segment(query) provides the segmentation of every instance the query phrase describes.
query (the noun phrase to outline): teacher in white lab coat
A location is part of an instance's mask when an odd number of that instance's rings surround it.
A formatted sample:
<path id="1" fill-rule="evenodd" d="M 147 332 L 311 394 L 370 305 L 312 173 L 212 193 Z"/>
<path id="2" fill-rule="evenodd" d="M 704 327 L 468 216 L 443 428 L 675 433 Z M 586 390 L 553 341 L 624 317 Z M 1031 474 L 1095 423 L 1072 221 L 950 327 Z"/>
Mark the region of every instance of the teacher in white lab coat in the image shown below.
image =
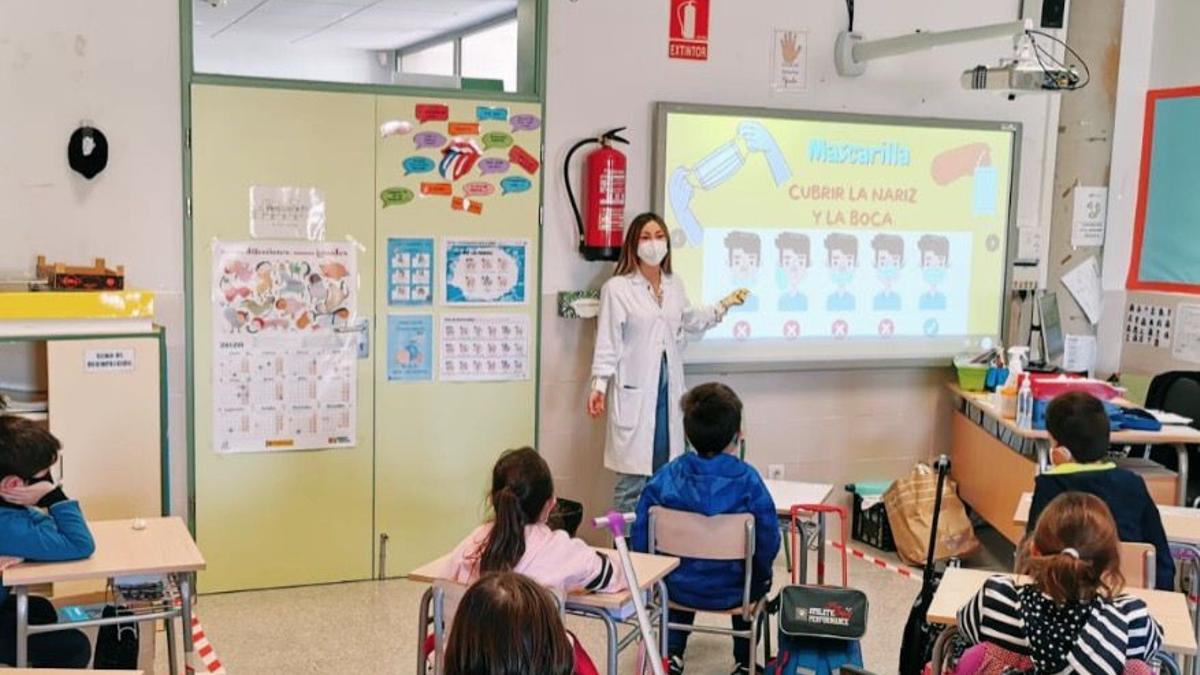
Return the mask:
<path id="1" fill-rule="evenodd" d="M 643 213 L 630 223 L 613 277 L 603 285 L 592 369 L 593 383 L 587 402 L 587 411 L 594 419 L 608 411 L 604 461 L 606 468 L 618 474 L 614 490 L 614 508 L 620 512 L 633 512 L 648 478 L 660 467 L 684 452 L 684 433 L 680 401 L 685 390 L 681 352 L 690 333 L 698 336 L 721 321 L 731 306 L 743 304 L 749 292 L 740 288 L 713 306 L 693 307 L 687 297 L 683 281 L 672 274 L 670 241 L 663 219 L 652 213 Z"/>

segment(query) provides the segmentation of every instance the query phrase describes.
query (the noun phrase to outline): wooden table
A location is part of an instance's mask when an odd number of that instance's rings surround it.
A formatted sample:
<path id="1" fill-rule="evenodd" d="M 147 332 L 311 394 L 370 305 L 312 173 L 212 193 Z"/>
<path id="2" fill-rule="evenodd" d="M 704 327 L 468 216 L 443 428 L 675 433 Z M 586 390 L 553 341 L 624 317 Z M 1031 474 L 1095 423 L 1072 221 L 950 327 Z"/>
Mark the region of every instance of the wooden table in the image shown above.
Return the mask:
<path id="1" fill-rule="evenodd" d="M 569 591 L 565 599 L 566 610 L 570 613 L 600 620 L 605 624 L 607 635 L 607 673 L 617 675 L 617 655 L 637 633 L 632 633 L 622 640 L 618 634 L 618 623 L 623 623 L 633 605 L 632 593 L 629 589 L 616 593 L 595 593 L 579 590 Z M 658 599 L 656 606 L 648 603 L 647 610 L 655 609 L 659 622 L 663 653 L 666 648 L 668 598 L 664 578 L 679 565 L 679 558 L 630 552 L 640 592 L 657 591 Z M 449 560 L 449 554 L 409 572 L 407 579 L 430 584 L 445 577 Z M 427 620 L 430 590 L 422 600 L 418 624 L 422 632 L 418 637 L 419 644 L 423 644 L 427 634 Z M 615 560 L 619 560 L 614 549 L 595 548 Z M 419 663 L 423 665 L 423 657 L 419 648 Z"/>
<path id="2" fill-rule="evenodd" d="M 1035 447 L 1035 457 L 1028 457 L 1018 452 L 984 428 L 961 410 L 955 413 L 952 421 L 951 474 L 958 484 L 960 496 L 982 517 L 1011 541 L 1019 542 L 1024 530 L 1011 521 L 1021 493 L 1033 491 L 1035 476 L 1049 467 L 1049 434 L 1044 430 L 1020 428 L 1013 420 L 1004 418 L 992 403 L 992 395 L 985 392 L 967 392 L 952 382 L 948 387 L 952 394 L 963 402 L 971 415 L 980 415 L 1003 432 L 1016 439 L 1031 441 Z M 1151 444 L 1174 445 L 1178 456 L 1179 466 L 1175 489 L 1176 504 L 1181 505 L 1185 503 L 1188 468 L 1187 444 L 1200 444 L 1200 430 L 1182 426 L 1164 426 L 1160 432 L 1122 431 L 1112 432 L 1111 441 L 1113 445 L 1144 445 Z"/>
<path id="3" fill-rule="evenodd" d="M 27 641 L 30 634 L 85 627 L 129 623 L 129 616 L 66 623 L 29 626 L 28 621 L 28 596 L 30 585 L 140 575 L 167 575 L 175 577 L 179 586 L 180 606 L 137 617 L 139 621 L 165 620 L 167 630 L 171 674 L 178 673 L 173 619 L 180 618 L 186 660 L 192 650 L 190 635 L 191 609 L 191 574 L 205 568 L 205 561 L 182 520 L 177 517 L 144 519 L 144 529 L 134 529 L 135 520 L 113 520 L 88 523 L 95 543 L 95 553 L 87 559 L 52 563 L 22 562 L 3 571 L 3 584 L 15 592 L 17 609 L 17 667 L 27 667 Z"/>
<path id="4" fill-rule="evenodd" d="M 46 669 L 24 668 L 7 668 L 3 670 L 4 675 L 79 675 L 80 670 L 72 669 Z M 144 671 L 138 670 L 134 671 L 130 670 L 107 670 L 103 672 L 107 675 L 143 675 Z"/>
<path id="5" fill-rule="evenodd" d="M 1152 616 L 1162 625 L 1164 640 L 1163 649 L 1168 652 L 1186 655 L 1196 655 L 1197 645 L 1185 595 L 1180 593 L 1128 587 L 1125 592 L 1144 601 Z M 958 568 L 949 568 L 941 581 L 927 613 L 927 620 L 931 623 L 953 626 L 957 624 L 957 613 L 983 585 L 987 579 L 998 574 L 989 571 Z"/>

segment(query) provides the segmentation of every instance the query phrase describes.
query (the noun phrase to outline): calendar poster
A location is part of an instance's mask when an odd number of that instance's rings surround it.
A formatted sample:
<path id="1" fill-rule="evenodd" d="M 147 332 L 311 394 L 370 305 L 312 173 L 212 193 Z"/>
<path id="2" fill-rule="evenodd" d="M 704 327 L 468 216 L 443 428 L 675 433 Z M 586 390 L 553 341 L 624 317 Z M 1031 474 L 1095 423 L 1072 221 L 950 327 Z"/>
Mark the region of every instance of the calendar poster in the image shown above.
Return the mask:
<path id="1" fill-rule="evenodd" d="M 349 244 L 311 242 L 213 242 L 212 299 L 213 351 L 213 449 L 219 453 L 265 452 L 354 446 L 355 442 L 357 353 L 359 332 L 356 326 L 357 277 L 355 247 Z"/>
<path id="2" fill-rule="evenodd" d="M 528 314 L 447 314 L 441 317 L 440 376 L 441 381 L 499 381 L 528 380 L 530 376 L 530 323 Z"/>
<path id="3" fill-rule="evenodd" d="M 445 293 L 445 304 L 462 306 L 475 305 L 519 305 L 527 303 L 527 264 L 529 249 L 529 240 L 479 240 L 446 238 L 444 242 L 445 250 L 444 285 Z"/>

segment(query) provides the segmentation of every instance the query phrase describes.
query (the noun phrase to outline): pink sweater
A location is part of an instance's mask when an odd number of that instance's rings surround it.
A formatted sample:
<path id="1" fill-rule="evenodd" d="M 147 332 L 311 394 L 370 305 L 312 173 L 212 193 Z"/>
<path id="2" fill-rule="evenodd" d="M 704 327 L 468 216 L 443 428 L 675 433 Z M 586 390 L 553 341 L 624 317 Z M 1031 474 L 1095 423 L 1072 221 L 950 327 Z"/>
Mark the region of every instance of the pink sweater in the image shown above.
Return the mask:
<path id="1" fill-rule="evenodd" d="M 618 592 L 627 588 L 620 561 L 595 550 L 582 540 L 570 537 L 566 532 L 551 530 L 544 522 L 525 527 L 525 551 L 513 571 L 526 575 L 542 585 L 568 592 L 583 590 L 598 592 Z M 471 583 L 479 577 L 479 560 L 492 524 L 486 523 L 477 528 L 451 553 L 444 576 L 448 579 L 465 584 Z"/>

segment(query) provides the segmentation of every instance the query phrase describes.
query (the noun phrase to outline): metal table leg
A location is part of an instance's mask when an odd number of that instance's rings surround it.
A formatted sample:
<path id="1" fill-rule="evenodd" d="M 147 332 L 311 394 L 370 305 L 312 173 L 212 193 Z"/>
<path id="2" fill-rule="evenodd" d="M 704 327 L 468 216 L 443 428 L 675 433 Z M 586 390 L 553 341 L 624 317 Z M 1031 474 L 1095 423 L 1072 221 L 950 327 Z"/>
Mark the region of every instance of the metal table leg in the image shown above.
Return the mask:
<path id="1" fill-rule="evenodd" d="M 29 636 L 28 629 L 28 586 L 19 586 L 15 588 L 16 594 L 16 612 L 17 616 L 16 639 L 16 668 L 24 668 L 28 666 L 28 640 Z"/>
<path id="2" fill-rule="evenodd" d="M 606 648 L 607 654 L 607 662 L 606 671 L 608 675 L 618 675 L 617 665 L 618 651 L 618 627 L 613 618 L 604 610 L 583 605 L 567 606 L 567 612 L 574 615 L 600 619 L 606 628 L 607 642 Z"/>
<path id="3" fill-rule="evenodd" d="M 182 627 L 183 649 L 184 660 L 188 669 L 192 669 L 192 662 L 194 646 L 192 638 L 192 602 L 190 574 L 184 572 L 179 579 L 179 590 L 181 598 L 181 614 L 180 619 Z M 177 665 L 172 662 L 170 671 L 172 675 L 178 675 Z"/>
<path id="4" fill-rule="evenodd" d="M 669 596 L 665 581 L 660 579 L 657 583 L 659 600 L 660 604 L 659 619 L 659 625 L 661 650 L 660 652 L 665 659 L 668 655 L 668 627 L 669 619 L 668 615 L 669 611 Z"/>
<path id="5" fill-rule="evenodd" d="M 1178 459 L 1177 482 L 1177 504 L 1180 506 L 1187 506 L 1186 502 L 1187 494 L 1189 466 L 1189 458 L 1187 446 L 1184 444 L 1174 444 Z"/>
<path id="6" fill-rule="evenodd" d="M 178 661 L 178 646 L 176 640 L 175 616 L 164 620 L 164 624 L 167 643 L 168 658 L 170 666 L 168 667 L 173 667 Z"/>

